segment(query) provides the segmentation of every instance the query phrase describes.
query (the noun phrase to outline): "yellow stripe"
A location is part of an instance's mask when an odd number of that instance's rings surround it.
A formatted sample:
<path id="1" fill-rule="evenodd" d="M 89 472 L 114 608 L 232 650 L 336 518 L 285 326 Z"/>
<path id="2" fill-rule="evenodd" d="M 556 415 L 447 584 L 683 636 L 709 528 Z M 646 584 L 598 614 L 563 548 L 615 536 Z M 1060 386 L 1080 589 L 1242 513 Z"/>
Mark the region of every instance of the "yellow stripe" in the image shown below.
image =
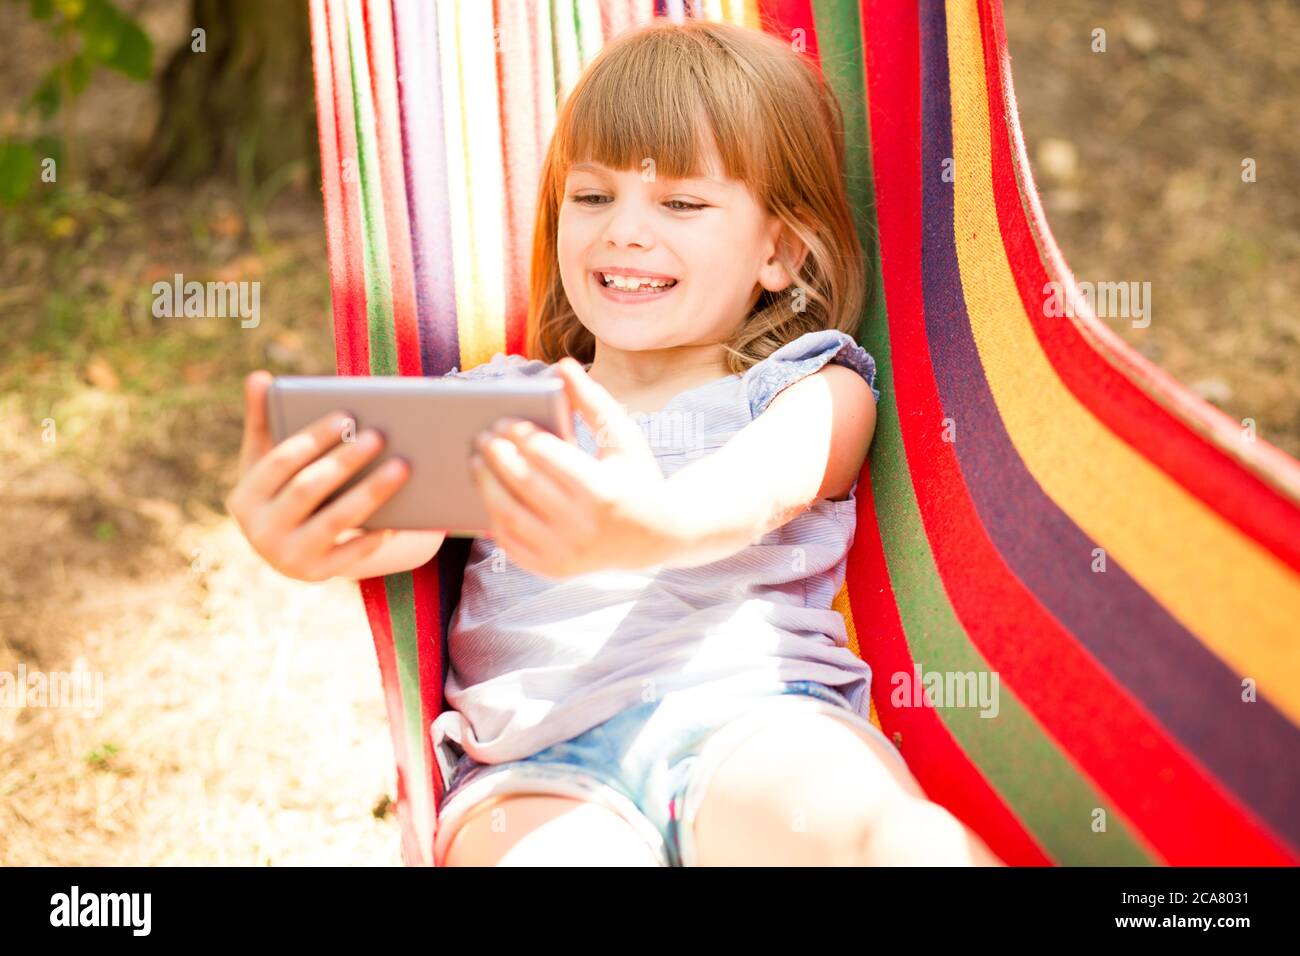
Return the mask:
<path id="1" fill-rule="evenodd" d="M 705 7 L 709 19 L 750 27 L 755 29 L 759 28 L 759 22 L 757 6 L 757 0 L 717 0 Z"/>
<path id="2" fill-rule="evenodd" d="M 847 582 L 845 581 L 832 603 L 832 609 L 839 611 L 845 618 L 849 649 L 857 656 L 861 658 L 851 607 Z"/>
<path id="3" fill-rule="evenodd" d="M 491 4 L 464 0 L 437 4 L 447 158 L 448 192 L 452 238 L 461 369 L 473 368 L 505 348 L 504 251 L 504 171 L 502 165 L 501 119 L 498 108 L 493 11 Z"/>
<path id="4" fill-rule="evenodd" d="M 839 611 L 845 620 L 849 649 L 861 659 L 861 653 L 852 612 L 848 586 L 845 581 L 833 602 L 832 609 Z M 869 719 L 872 724 L 883 732 L 873 699 L 869 698 L 870 703 L 869 712 Z"/>
<path id="5" fill-rule="evenodd" d="M 1044 492 L 1117 563 L 1202 642 L 1242 676 L 1252 678 L 1278 708 L 1300 723 L 1300 577 L 1265 549 L 1233 527 L 1097 421 L 1061 382 L 1039 345 L 1017 290 L 1001 239 L 993 197 L 987 87 L 975 0 L 949 0 L 947 8 L 955 167 L 956 245 L 963 291 L 984 372 L 1013 445 Z M 1079 576 L 1091 573 L 1092 554 L 1066 555 L 1077 564 Z M 1242 706 L 1238 700 L 1206 701 L 1206 706 Z"/>
<path id="6" fill-rule="evenodd" d="M 874 698 L 869 697 L 869 722 L 884 734 L 884 732 L 879 719 L 876 707 L 874 703 Z"/>

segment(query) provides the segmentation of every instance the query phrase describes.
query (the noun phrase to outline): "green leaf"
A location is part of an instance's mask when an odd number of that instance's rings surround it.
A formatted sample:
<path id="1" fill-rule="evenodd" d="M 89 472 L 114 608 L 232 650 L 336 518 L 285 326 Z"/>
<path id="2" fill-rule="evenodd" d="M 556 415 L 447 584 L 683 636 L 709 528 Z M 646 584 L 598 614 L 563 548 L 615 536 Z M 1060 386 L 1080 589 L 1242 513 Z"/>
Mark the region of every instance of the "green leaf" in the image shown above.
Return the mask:
<path id="1" fill-rule="evenodd" d="M 32 19 L 40 21 L 49 19 L 53 13 L 53 4 L 52 0 L 30 0 L 29 6 Z"/>
<path id="2" fill-rule="evenodd" d="M 84 8 L 75 22 L 77 29 L 83 34 L 84 44 L 82 55 L 94 61 L 107 62 L 115 55 L 119 41 L 121 14 L 106 0 L 87 0 Z"/>
<path id="3" fill-rule="evenodd" d="M 64 64 L 59 64 L 47 71 L 27 102 L 27 108 L 35 108 L 43 119 L 49 119 L 60 108 L 62 97 L 62 91 L 61 72 Z"/>
<path id="4" fill-rule="evenodd" d="M 138 24 L 125 16 L 119 18 L 119 29 L 116 47 L 113 56 L 106 61 L 107 65 L 138 81 L 147 81 L 152 76 L 152 43 L 148 36 Z"/>
<path id="5" fill-rule="evenodd" d="M 14 205 L 26 195 L 37 178 L 38 170 L 38 159 L 36 153 L 29 144 L 14 140 L 0 141 L 0 203 Z"/>
<path id="6" fill-rule="evenodd" d="M 135 20 L 124 14 L 108 0 L 86 0 L 84 8 L 75 21 L 76 28 L 83 34 L 84 46 L 81 54 L 90 63 L 99 62 L 136 80 L 148 80 L 152 72 L 152 44 L 148 36 Z"/>
<path id="7" fill-rule="evenodd" d="M 56 165 L 61 165 L 63 161 L 63 142 L 60 136 L 49 134 L 35 136 L 30 143 L 39 161 L 49 157 L 55 160 Z"/>
<path id="8" fill-rule="evenodd" d="M 79 95 L 88 85 L 93 67 L 90 58 L 83 52 L 69 59 L 65 64 L 70 90 L 73 95 Z"/>

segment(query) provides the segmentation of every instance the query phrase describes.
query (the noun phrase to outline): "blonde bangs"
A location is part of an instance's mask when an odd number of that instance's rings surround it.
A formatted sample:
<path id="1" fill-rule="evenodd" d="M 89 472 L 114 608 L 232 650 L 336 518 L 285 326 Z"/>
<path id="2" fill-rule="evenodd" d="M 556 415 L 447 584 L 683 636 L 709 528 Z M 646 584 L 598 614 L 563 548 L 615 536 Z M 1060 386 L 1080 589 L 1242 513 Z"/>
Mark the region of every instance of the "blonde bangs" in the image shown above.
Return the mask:
<path id="1" fill-rule="evenodd" d="M 588 66 L 562 106 L 542 170 L 533 240 L 528 323 L 528 355 L 553 363 L 568 355 L 584 363 L 594 360 L 595 340 L 573 311 L 562 286 L 557 257 L 559 215 L 568 171 L 577 163 L 594 161 L 617 171 L 639 171 L 648 178 L 681 179 L 712 174 L 703 167 L 707 138 L 712 137 L 726 177 L 744 182 L 765 211 L 777 217 L 808 252 L 801 265 L 784 259 L 794 283 L 781 293 L 763 292 L 751 313 L 725 346 L 731 371 L 740 373 L 804 332 L 834 328 L 857 336 L 866 296 L 867 270 L 844 183 L 844 140 L 841 108 L 814 65 L 779 39 L 757 30 L 708 20 L 673 21 L 661 17 L 608 43 Z"/>
<path id="2" fill-rule="evenodd" d="M 585 81 L 574 89 L 554 138 L 555 161 L 564 172 L 576 163 L 593 160 L 615 170 L 650 171 L 654 176 L 675 179 L 707 175 L 702 166 L 705 132 L 712 132 L 727 177 L 754 184 L 762 144 L 758 131 L 763 118 L 732 64 L 715 62 L 699 47 L 706 37 L 686 38 L 665 30 L 664 42 L 631 44 L 621 56 L 616 42 L 590 66 Z"/>

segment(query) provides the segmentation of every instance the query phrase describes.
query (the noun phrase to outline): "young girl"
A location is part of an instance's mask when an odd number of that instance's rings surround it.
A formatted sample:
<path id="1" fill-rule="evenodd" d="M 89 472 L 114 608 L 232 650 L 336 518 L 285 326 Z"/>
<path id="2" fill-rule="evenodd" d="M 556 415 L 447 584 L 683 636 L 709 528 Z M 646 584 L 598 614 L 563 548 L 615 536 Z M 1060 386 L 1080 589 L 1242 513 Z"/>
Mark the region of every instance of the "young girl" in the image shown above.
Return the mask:
<path id="1" fill-rule="evenodd" d="M 500 354 L 457 378 L 560 375 L 573 406 L 576 446 L 525 422 L 505 420 L 481 438 L 472 466 L 491 518 L 491 534 L 474 539 L 450 632 L 446 711 L 431 726 L 445 789 L 435 846 L 437 864 L 997 864 L 980 839 L 924 796 L 896 749 L 868 720 L 871 669 L 849 649 L 844 619 L 831 605 L 842 585 L 856 518 L 855 491 L 875 424 L 875 362 L 852 338 L 864 306 L 866 268 L 846 193 L 840 111 L 815 69 L 780 41 L 760 32 L 714 22 L 657 20 L 602 49 L 565 101 L 543 170 L 533 258 L 530 360 Z M 406 480 L 404 464 L 376 473 L 314 518 L 311 510 L 381 449 L 375 433 L 339 445 L 342 415 L 329 417 L 270 451 L 262 405 L 268 374 L 250 375 L 243 477 L 227 503 L 256 549 L 284 573 L 312 581 L 339 574 L 357 579 L 419 567 L 441 546 L 441 533 L 356 533 L 354 529 Z"/>

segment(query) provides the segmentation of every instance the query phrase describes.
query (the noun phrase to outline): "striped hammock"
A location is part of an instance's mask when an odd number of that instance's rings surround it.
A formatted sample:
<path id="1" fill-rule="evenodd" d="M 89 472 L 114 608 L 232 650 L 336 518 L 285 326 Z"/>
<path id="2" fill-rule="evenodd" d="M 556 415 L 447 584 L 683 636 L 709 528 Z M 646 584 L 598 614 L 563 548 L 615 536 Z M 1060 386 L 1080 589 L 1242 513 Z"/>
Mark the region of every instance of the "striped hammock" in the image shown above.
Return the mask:
<path id="1" fill-rule="evenodd" d="M 1081 298 L 1066 316 L 1045 314 L 1047 284 L 1078 291 L 1044 219 L 1019 127 L 1000 0 L 744 0 L 683 3 L 619 0 L 312 0 L 312 33 L 338 373 L 352 375 L 434 375 L 525 349 L 527 270 L 539 173 L 558 104 L 606 39 L 655 15 L 734 21 L 790 39 L 820 66 L 843 106 L 850 159 L 849 188 L 877 290 L 857 338 L 878 360 L 882 397 L 870 460 L 860 476 L 858 530 L 837 604 L 856 652 L 874 668 L 872 720 L 894 739 L 923 787 L 1011 864 L 1296 864 L 1300 853 L 1300 465 L 1192 394 L 1117 339 Z M 435 560 L 419 570 L 360 583 L 379 660 L 398 769 L 398 803 L 405 862 L 428 865 L 441 790 L 427 728 L 444 708 L 445 640 L 470 542 L 450 537 Z M 996 713 L 956 691 L 995 688 Z"/>

